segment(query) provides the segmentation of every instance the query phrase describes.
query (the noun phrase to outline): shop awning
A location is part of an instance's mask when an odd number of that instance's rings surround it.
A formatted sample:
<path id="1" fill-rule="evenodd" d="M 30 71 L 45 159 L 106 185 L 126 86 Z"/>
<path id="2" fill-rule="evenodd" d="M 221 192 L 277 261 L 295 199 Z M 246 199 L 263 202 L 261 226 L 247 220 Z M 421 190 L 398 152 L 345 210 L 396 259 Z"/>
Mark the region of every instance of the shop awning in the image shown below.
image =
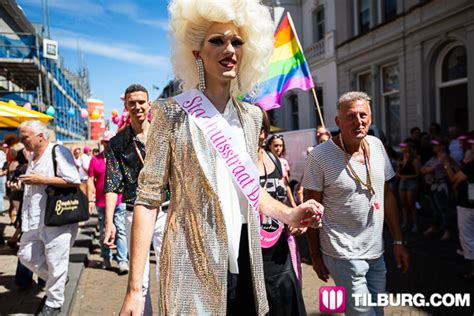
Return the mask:
<path id="1" fill-rule="evenodd" d="M 39 120 L 46 124 L 54 117 L 47 115 L 37 111 L 26 109 L 22 107 L 1 101 L 0 102 L 0 128 L 15 128 L 19 126 L 22 122 L 30 120 Z"/>

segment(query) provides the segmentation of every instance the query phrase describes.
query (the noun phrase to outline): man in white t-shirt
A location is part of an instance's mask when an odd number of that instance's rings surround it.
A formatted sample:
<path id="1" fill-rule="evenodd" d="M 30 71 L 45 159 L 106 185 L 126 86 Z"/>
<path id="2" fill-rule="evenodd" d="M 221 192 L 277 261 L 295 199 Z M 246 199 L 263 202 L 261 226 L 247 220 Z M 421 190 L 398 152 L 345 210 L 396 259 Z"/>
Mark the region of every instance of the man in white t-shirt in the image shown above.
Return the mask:
<path id="1" fill-rule="evenodd" d="M 307 230 L 314 269 L 320 279 L 326 282 L 330 274 L 337 285 L 346 287 L 346 315 L 363 315 L 383 314 L 383 307 L 356 306 L 354 294 L 359 297 L 370 292 L 373 298 L 377 293 L 385 293 L 386 271 L 383 255 L 383 240 L 382 235 L 384 219 L 394 239 L 394 252 L 397 265 L 404 272 L 408 270 L 409 259 L 403 240 L 398 217 L 398 211 L 394 195 L 390 190 L 388 182 L 395 174 L 383 145 L 378 138 L 367 135 L 371 121 L 370 98 L 364 92 L 347 92 L 338 99 L 336 123 L 341 131 L 339 135 L 313 149 L 306 160 L 303 185 L 308 191 L 308 199 L 314 199 L 325 206 L 325 213 L 322 219 L 322 228 Z"/>

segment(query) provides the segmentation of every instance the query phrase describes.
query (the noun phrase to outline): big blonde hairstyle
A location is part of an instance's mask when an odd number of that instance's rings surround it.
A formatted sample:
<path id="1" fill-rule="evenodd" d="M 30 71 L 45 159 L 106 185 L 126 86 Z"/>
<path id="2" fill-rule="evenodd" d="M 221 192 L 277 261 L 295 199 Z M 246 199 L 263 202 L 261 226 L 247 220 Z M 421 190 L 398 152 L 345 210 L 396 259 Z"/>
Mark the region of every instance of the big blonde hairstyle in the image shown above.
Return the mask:
<path id="1" fill-rule="evenodd" d="M 233 96 L 252 94 L 266 72 L 268 63 L 273 51 L 273 39 L 275 27 L 267 7 L 263 6 L 258 0 L 172 0 L 169 6 L 171 31 L 173 39 L 172 44 L 172 64 L 176 77 L 183 81 L 182 89 L 191 89 L 197 87 L 199 80 L 193 51 L 199 51 L 202 47 L 206 32 L 213 23 L 225 23 L 232 22 L 239 28 L 244 41 L 243 54 L 238 73 L 241 84 L 241 91 L 238 90 L 237 80 L 232 80 L 231 89 Z"/>

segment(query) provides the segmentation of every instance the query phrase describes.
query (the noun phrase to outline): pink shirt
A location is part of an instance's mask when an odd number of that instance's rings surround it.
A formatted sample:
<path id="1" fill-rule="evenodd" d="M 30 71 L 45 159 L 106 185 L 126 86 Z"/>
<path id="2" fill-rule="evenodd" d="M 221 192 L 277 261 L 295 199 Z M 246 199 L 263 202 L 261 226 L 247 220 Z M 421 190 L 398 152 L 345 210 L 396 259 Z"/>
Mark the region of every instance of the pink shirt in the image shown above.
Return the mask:
<path id="1" fill-rule="evenodd" d="M 97 155 L 93 156 L 90 162 L 88 174 L 89 177 L 94 177 L 94 183 L 96 191 L 96 203 L 95 203 L 97 207 L 105 207 L 105 198 L 104 189 L 105 177 L 106 165 L 104 152 L 102 152 Z M 122 194 L 118 194 L 117 205 L 121 203 L 122 199 Z"/>
<path id="2" fill-rule="evenodd" d="M 288 179 L 288 175 L 290 171 L 290 167 L 288 161 L 284 158 L 279 158 L 283 168 L 283 177 L 287 177 Z"/>

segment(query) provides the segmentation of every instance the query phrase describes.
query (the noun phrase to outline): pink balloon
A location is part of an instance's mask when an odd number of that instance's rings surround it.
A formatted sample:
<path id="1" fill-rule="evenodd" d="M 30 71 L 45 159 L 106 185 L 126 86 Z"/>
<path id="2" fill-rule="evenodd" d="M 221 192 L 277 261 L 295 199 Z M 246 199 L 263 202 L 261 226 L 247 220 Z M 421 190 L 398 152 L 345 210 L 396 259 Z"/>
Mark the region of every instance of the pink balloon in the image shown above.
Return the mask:
<path id="1" fill-rule="evenodd" d="M 112 116 L 112 121 L 114 124 L 118 124 L 120 121 L 120 116 L 116 115 Z"/>
<path id="2" fill-rule="evenodd" d="M 87 110 L 85 109 L 81 109 L 80 117 L 81 116 L 83 118 L 87 118 L 88 116 L 89 115 Z"/>

